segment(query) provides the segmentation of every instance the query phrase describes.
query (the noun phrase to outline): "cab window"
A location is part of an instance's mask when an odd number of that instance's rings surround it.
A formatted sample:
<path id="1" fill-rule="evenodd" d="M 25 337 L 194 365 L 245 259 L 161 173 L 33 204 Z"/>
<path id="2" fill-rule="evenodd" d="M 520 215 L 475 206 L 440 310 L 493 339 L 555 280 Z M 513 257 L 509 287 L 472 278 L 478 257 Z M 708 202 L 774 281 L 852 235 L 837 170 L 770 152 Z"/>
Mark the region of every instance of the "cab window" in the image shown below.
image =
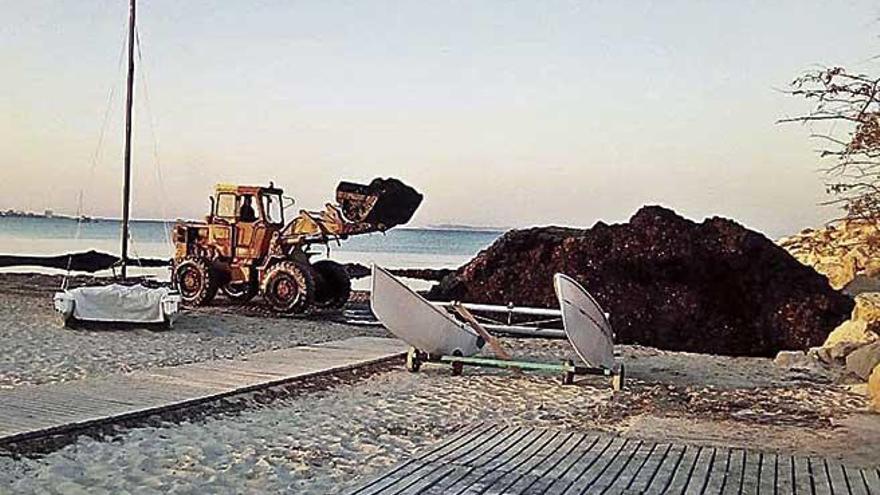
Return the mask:
<path id="1" fill-rule="evenodd" d="M 236 195 L 229 193 L 222 193 L 218 195 L 216 216 L 232 219 L 236 217 Z"/>
<path id="2" fill-rule="evenodd" d="M 252 195 L 247 194 L 241 196 L 240 199 L 238 217 L 241 222 L 255 222 L 258 218 L 258 209 L 255 201 Z"/>
<path id="3" fill-rule="evenodd" d="M 267 222 L 277 224 L 283 223 L 283 210 L 281 202 L 281 194 L 265 194 L 263 197 L 263 209 Z"/>

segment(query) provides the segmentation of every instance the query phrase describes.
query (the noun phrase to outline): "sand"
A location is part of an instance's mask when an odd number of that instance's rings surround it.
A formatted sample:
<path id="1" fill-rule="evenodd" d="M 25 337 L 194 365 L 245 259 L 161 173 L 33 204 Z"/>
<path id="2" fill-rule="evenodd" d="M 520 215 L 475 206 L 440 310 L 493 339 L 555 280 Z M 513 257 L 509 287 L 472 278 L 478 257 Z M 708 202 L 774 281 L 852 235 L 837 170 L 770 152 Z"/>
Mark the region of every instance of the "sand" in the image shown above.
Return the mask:
<path id="1" fill-rule="evenodd" d="M 52 291 L 21 283 L 20 277 L 0 274 L 0 349 L 0 388 L 71 380 L 154 367 L 162 367 L 215 359 L 227 359 L 263 351 L 346 338 L 359 335 L 381 335 L 385 332 L 374 328 L 336 324 L 329 321 L 304 318 L 266 318 L 251 307 L 241 315 L 228 305 L 194 311 L 184 309 L 173 329 L 167 330 L 160 326 L 133 326 L 103 325 L 98 328 L 64 329 L 52 307 Z M 18 281 L 12 288 L 9 281 Z"/>
<path id="2" fill-rule="evenodd" d="M 154 420 L 139 426 L 124 428 L 96 439 L 81 435 L 73 443 L 41 456 L 15 458 L 0 456 L 0 493 L 116 493 L 128 491 L 140 493 L 341 493 L 409 457 L 416 450 L 441 440 L 466 425 L 481 422 L 582 431 L 600 431 L 646 439 L 731 446 L 834 457 L 856 466 L 880 465 L 880 416 L 867 413 L 867 398 L 849 390 L 847 379 L 827 369 L 783 370 L 764 358 L 733 358 L 659 351 L 645 347 L 621 346 L 619 350 L 631 377 L 623 391 L 613 394 L 606 379 L 585 376 L 571 386 L 561 386 L 557 376 L 468 369 L 462 377 L 452 377 L 448 368 L 428 365 L 413 375 L 398 365 L 371 375 L 264 404 L 252 396 L 244 396 L 248 409 L 189 420 Z M 210 359 L 214 348 L 239 355 L 264 347 L 335 336 L 337 332 L 382 332 L 317 320 L 264 318 L 234 315 L 225 310 L 196 311 L 173 332 L 137 336 L 135 345 L 120 331 L 105 332 L 65 331 L 39 322 L 50 318 L 36 296 L 0 296 L 0 314 L 5 348 L 24 358 L 39 357 L 46 347 L 54 372 L 40 372 L 41 367 L 23 359 L 3 359 L 3 375 L 34 383 L 114 372 L 121 369 L 162 365 L 181 359 Z M 571 354 L 564 342 L 504 340 L 517 357 L 557 360 Z M 69 360 L 57 358 L 65 353 L 79 356 Z"/>

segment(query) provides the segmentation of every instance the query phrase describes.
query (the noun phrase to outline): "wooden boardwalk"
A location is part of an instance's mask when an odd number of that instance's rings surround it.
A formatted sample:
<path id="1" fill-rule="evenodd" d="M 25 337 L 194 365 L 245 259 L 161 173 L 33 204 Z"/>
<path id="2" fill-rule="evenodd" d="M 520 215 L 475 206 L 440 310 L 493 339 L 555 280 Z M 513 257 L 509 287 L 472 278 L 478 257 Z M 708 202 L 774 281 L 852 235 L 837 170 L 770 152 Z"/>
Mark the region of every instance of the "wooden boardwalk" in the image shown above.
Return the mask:
<path id="1" fill-rule="evenodd" d="M 0 446 L 23 440 L 160 412 L 193 405 L 218 398 L 280 384 L 307 377 L 339 371 L 403 356 L 407 348 L 400 340 L 374 337 L 356 337 L 344 340 L 258 353 L 236 360 L 216 360 L 179 366 L 153 369 L 92 379 L 22 387 L 0 391 Z"/>
<path id="2" fill-rule="evenodd" d="M 825 459 L 796 457 L 728 448 L 658 443 L 611 436 L 519 427 L 503 427 L 475 425 L 458 433 L 446 441 L 429 449 L 355 490 L 351 495 L 432 494 L 665 494 L 799 494 L 810 495 L 833 494 L 880 494 L 880 477 L 877 469 L 856 469 Z"/>

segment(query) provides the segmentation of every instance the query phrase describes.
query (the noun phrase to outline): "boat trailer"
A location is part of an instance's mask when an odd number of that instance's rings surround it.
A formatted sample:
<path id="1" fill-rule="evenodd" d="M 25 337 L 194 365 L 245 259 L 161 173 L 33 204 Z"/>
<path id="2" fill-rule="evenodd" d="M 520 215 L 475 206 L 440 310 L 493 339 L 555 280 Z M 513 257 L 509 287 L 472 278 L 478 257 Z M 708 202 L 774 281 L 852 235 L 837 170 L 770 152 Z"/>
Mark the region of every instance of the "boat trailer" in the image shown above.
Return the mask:
<path id="1" fill-rule="evenodd" d="M 381 267 L 373 266 L 371 305 L 373 312 L 389 331 L 412 346 L 406 355 L 406 368 L 411 372 L 418 372 L 424 363 L 450 365 L 453 375 L 461 375 L 465 366 L 508 369 L 518 372 L 526 370 L 558 373 L 564 385 L 572 384 L 576 375 L 588 375 L 608 377 L 614 390 L 621 390 L 625 380 L 625 366 L 613 358 L 613 334 L 607 315 L 587 291 L 571 278 L 559 273 L 553 278 L 561 310 L 461 303 L 430 303 Z M 497 333 L 504 333 L 546 337 L 560 335 L 567 338 L 582 364 L 567 359 L 557 362 L 540 362 L 514 359 L 500 344 L 490 329 Z M 493 323 L 481 323 L 471 310 L 507 316 L 506 325 L 497 318 L 481 317 Z M 543 320 L 514 325 L 514 316 L 539 317 Z M 539 328 L 537 324 L 544 324 L 561 319 L 563 330 Z M 495 357 L 476 356 L 487 345 L 493 350 Z"/>

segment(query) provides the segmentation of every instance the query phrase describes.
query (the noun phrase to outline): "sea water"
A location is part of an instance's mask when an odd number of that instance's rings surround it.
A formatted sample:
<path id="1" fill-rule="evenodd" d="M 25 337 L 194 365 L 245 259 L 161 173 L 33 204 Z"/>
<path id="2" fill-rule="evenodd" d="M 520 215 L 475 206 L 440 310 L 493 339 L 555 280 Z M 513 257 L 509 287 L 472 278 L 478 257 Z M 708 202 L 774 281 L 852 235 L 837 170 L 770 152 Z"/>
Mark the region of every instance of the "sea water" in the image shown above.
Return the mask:
<path id="1" fill-rule="evenodd" d="M 372 263 L 391 268 L 458 268 L 502 235 L 499 231 L 419 229 L 398 227 L 387 232 L 354 236 L 339 243 L 333 242 L 326 246 L 314 246 L 311 250 L 317 253 L 312 261 L 328 258 L 342 263 L 357 262 L 369 267 Z M 45 256 L 85 251 L 92 249 L 118 255 L 120 248 L 121 222 L 113 219 L 101 219 L 82 223 L 70 218 L 20 217 L 0 217 L 0 254 L 31 255 Z M 149 220 L 137 220 L 130 223 L 131 239 L 130 258 L 169 258 L 174 254 L 169 232 L 175 223 Z M 167 280 L 170 274 L 168 269 L 141 269 L 134 260 L 131 274 L 153 276 Z M 64 273 L 50 268 L 26 267 L 0 268 L 0 272 L 21 272 Z M 369 285 L 369 279 L 361 279 L 354 282 L 355 289 L 366 289 Z M 426 288 L 428 283 L 412 282 L 414 288 Z"/>

